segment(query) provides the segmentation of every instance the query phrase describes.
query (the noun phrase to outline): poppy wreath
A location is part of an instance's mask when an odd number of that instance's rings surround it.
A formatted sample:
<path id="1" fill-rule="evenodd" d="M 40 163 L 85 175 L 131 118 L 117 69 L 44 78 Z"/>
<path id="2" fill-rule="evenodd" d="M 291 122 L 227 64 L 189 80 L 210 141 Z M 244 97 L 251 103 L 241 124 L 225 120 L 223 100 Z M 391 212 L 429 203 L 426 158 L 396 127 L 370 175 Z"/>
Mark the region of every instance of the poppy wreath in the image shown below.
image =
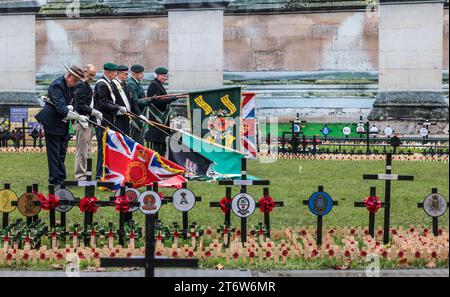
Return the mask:
<path id="1" fill-rule="evenodd" d="M 59 206 L 59 197 L 53 194 L 49 194 L 46 196 L 45 196 L 42 194 L 38 194 L 40 202 L 42 209 L 46 210 L 50 210 L 54 209 Z"/>
<path id="2" fill-rule="evenodd" d="M 369 196 L 364 199 L 364 202 L 365 206 L 369 212 L 374 213 L 375 213 L 381 208 L 382 204 L 379 197 L 375 196 Z"/>
<path id="3" fill-rule="evenodd" d="M 124 213 L 128 212 L 130 208 L 130 204 L 129 197 L 126 195 L 122 196 L 119 196 L 115 198 L 114 202 L 114 206 L 117 211 Z"/>
<path id="4" fill-rule="evenodd" d="M 232 201 L 233 200 L 226 197 L 223 197 L 219 202 L 220 207 L 222 212 L 225 214 L 229 213 L 230 211 Z"/>
<path id="5" fill-rule="evenodd" d="M 79 206 L 81 211 L 83 212 L 87 212 L 94 213 L 98 210 L 98 206 L 96 204 L 97 198 L 95 197 L 85 197 L 80 200 L 80 204 Z"/>
<path id="6" fill-rule="evenodd" d="M 259 210 L 264 213 L 266 214 L 271 213 L 275 206 L 275 203 L 272 197 L 268 196 L 263 196 L 265 197 L 260 198 L 258 202 L 260 205 Z"/>

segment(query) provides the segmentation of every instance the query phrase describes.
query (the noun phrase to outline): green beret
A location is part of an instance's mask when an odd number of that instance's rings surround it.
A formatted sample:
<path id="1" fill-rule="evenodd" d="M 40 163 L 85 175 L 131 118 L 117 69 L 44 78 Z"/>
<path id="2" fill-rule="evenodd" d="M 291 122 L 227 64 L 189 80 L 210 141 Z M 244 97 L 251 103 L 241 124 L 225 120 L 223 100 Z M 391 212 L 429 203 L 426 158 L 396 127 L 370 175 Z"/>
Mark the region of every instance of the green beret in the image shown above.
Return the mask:
<path id="1" fill-rule="evenodd" d="M 118 65 L 116 70 L 119 71 L 128 71 L 128 66 L 124 65 Z"/>
<path id="2" fill-rule="evenodd" d="M 113 63 L 112 63 L 108 62 L 110 63 L 105 63 L 103 67 L 103 69 L 109 71 L 113 71 L 117 70 L 117 65 Z"/>
<path id="3" fill-rule="evenodd" d="M 158 67 L 155 71 L 156 74 L 166 74 L 168 73 L 168 69 L 167 69 L 163 67 Z"/>
<path id="4" fill-rule="evenodd" d="M 131 68 L 131 71 L 136 73 L 140 73 L 144 72 L 144 67 L 140 65 L 136 64 L 135 66 L 134 64 Z"/>

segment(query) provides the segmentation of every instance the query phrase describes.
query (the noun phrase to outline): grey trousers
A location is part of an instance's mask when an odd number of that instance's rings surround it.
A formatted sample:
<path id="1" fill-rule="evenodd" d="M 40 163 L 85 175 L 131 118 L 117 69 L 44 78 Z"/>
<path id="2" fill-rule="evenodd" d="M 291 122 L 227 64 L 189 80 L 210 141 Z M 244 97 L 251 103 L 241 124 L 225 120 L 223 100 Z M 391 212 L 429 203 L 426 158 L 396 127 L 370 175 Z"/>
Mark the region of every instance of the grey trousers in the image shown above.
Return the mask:
<path id="1" fill-rule="evenodd" d="M 76 141 L 75 164 L 75 180 L 86 180 L 87 174 L 87 159 L 92 157 L 92 139 L 93 135 L 92 134 L 93 128 L 91 124 L 89 124 L 88 128 L 83 128 L 80 124 L 76 124 Z M 90 173 L 92 175 L 92 167 Z"/>

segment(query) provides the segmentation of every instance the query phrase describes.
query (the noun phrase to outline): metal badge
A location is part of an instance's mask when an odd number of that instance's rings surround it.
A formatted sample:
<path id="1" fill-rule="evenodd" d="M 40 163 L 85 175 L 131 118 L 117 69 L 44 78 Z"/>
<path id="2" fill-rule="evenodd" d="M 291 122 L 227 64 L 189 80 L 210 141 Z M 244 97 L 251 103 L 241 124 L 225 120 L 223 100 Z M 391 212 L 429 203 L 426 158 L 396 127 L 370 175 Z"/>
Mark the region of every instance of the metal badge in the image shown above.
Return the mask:
<path id="1" fill-rule="evenodd" d="M 328 127 L 324 127 L 321 129 L 321 133 L 324 135 L 328 135 L 330 133 L 330 129 Z"/>
<path id="2" fill-rule="evenodd" d="M 234 214 L 239 217 L 244 218 L 248 217 L 253 214 L 254 210 L 255 212 L 256 204 L 254 198 L 250 195 L 246 193 L 240 193 L 233 198 L 231 205 Z"/>
<path id="3" fill-rule="evenodd" d="M 16 193 L 9 189 L 2 189 L 4 190 L 0 190 L 0 212 L 7 213 L 14 211 L 16 208 L 16 206 L 12 206 L 11 203 L 13 201 L 17 201 L 18 197 Z"/>
<path id="4" fill-rule="evenodd" d="M 137 189 L 131 188 L 127 188 L 125 191 L 125 195 L 128 196 L 129 200 L 130 203 L 138 201 L 140 194 L 140 193 Z M 138 210 L 139 208 L 139 206 L 130 206 L 128 212 L 133 212 Z M 121 196 L 120 195 L 120 190 L 118 190 L 117 192 L 116 190 L 115 197 Z"/>
<path id="5" fill-rule="evenodd" d="M 41 206 L 39 205 L 34 205 L 35 202 L 39 202 L 39 196 L 33 193 L 24 193 L 18 200 L 18 209 L 21 214 L 27 217 L 31 217 L 37 215 L 41 210 Z"/>
<path id="6" fill-rule="evenodd" d="M 387 126 L 384 130 L 384 134 L 387 136 L 391 136 L 393 134 L 393 130 L 392 128 L 388 126 L 388 128 Z"/>
<path id="7" fill-rule="evenodd" d="M 345 136 L 347 136 L 351 134 L 351 128 L 347 126 L 345 127 L 344 127 L 342 131 Z"/>
<path id="8" fill-rule="evenodd" d="M 328 193 L 324 192 L 316 192 L 309 198 L 308 203 L 309 208 L 312 213 L 318 216 L 323 216 L 328 214 L 331 210 L 333 205 L 333 201 L 331 197 Z"/>
<path id="9" fill-rule="evenodd" d="M 55 196 L 58 196 L 61 202 L 62 201 L 73 201 L 74 199 L 74 194 L 70 191 L 66 189 L 60 189 L 56 191 L 55 192 Z M 68 204 L 60 204 L 59 206 L 55 208 L 56 211 L 61 212 L 67 212 L 71 210 L 73 206 Z"/>
<path id="10" fill-rule="evenodd" d="M 422 137 L 426 137 L 429 133 L 428 129 L 424 127 L 422 128 L 421 128 L 419 132 Z"/>
<path id="11" fill-rule="evenodd" d="M 141 193 L 138 199 L 139 199 L 140 205 L 139 209 L 142 213 L 147 214 L 156 214 L 159 210 L 161 206 L 161 198 L 158 193 L 157 193 L 153 191 L 146 191 L 142 193 Z"/>
<path id="12" fill-rule="evenodd" d="M 446 199 L 443 195 L 442 195 L 438 193 L 434 194 L 431 194 L 426 197 L 423 202 L 423 208 L 426 214 L 432 217 L 439 217 L 445 214 L 447 210 L 447 207 L 448 203 Z"/>
<path id="13" fill-rule="evenodd" d="M 178 211 L 185 212 L 190 210 L 194 207 L 195 203 L 195 196 L 193 192 L 187 189 L 182 188 L 173 193 L 173 205 Z"/>

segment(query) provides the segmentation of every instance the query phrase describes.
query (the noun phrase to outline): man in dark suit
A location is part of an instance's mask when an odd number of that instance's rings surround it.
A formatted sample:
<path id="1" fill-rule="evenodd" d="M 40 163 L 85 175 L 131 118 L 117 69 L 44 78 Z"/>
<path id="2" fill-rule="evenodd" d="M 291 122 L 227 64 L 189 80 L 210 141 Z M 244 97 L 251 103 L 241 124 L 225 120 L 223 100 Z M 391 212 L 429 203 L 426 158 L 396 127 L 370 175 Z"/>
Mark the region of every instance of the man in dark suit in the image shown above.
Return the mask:
<path id="1" fill-rule="evenodd" d="M 117 65 L 111 63 L 107 63 L 103 65 L 104 74 L 97 82 L 94 89 L 94 108 L 103 114 L 103 118 L 102 125 L 110 127 L 110 123 L 114 123 L 116 116 L 125 114 L 127 110 L 123 107 L 116 104 L 116 99 L 113 93 L 111 83 L 117 73 Z M 96 129 L 96 134 L 98 145 L 98 152 L 97 167 L 96 178 L 101 179 L 103 175 L 103 138 L 104 130 L 98 127 Z"/>
<path id="2" fill-rule="evenodd" d="M 134 100 L 131 100 L 130 91 L 127 85 L 128 71 L 128 66 L 124 65 L 119 65 L 117 68 L 117 73 L 116 77 L 112 81 L 112 88 L 114 95 L 116 99 L 116 104 L 124 107 L 129 111 L 137 115 L 142 114 L 137 104 Z M 127 135 L 130 135 L 130 120 L 128 116 L 124 115 L 117 115 L 114 123 L 117 128 Z"/>
<path id="3" fill-rule="evenodd" d="M 145 107 L 144 116 L 150 120 L 166 126 L 170 125 L 169 121 L 171 112 L 171 108 L 170 103 L 178 99 L 175 97 L 171 97 L 167 99 L 152 99 L 154 100 L 143 99 L 139 100 L 140 106 Z M 146 125 L 146 129 L 144 129 L 144 136 L 146 140 L 151 142 L 153 150 L 157 151 L 160 155 L 164 156 L 166 152 L 166 142 L 165 140 L 167 136 L 172 135 L 170 129 Z M 147 92 L 147 97 L 167 95 L 166 90 L 163 85 L 169 77 L 167 75 L 168 71 L 165 67 L 160 67 L 155 70 L 156 77 L 149 86 Z"/>
<path id="4" fill-rule="evenodd" d="M 95 121 L 99 120 L 99 124 L 103 117 L 102 113 L 94 108 L 93 90 L 90 85 L 96 75 L 96 67 L 92 64 L 86 64 L 83 70 L 84 76 L 77 84 L 75 89 L 74 110 L 80 114 L 89 117 L 91 121 Z M 87 180 L 87 159 L 91 158 L 92 150 L 92 139 L 93 125 L 89 124 L 87 128 L 86 128 L 81 125 L 76 125 L 76 141 L 75 164 L 75 176 L 76 180 Z"/>
<path id="5" fill-rule="evenodd" d="M 69 137 L 69 127 L 68 120 L 76 120 L 80 123 L 87 126 L 87 119 L 86 117 L 73 112 L 72 102 L 74 95 L 75 86 L 79 79 L 83 78 L 83 72 L 78 66 L 71 66 L 66 74 L 54 80 L 50 85 L 48 89 L 48 101 L 40 112 L 36 116 L 37 121 L 42 124 L 45 132 L 45 136 L 49 173 L 49 183 L 55 185 L 60 185 L 66 178 L 65 160 Z"/>

